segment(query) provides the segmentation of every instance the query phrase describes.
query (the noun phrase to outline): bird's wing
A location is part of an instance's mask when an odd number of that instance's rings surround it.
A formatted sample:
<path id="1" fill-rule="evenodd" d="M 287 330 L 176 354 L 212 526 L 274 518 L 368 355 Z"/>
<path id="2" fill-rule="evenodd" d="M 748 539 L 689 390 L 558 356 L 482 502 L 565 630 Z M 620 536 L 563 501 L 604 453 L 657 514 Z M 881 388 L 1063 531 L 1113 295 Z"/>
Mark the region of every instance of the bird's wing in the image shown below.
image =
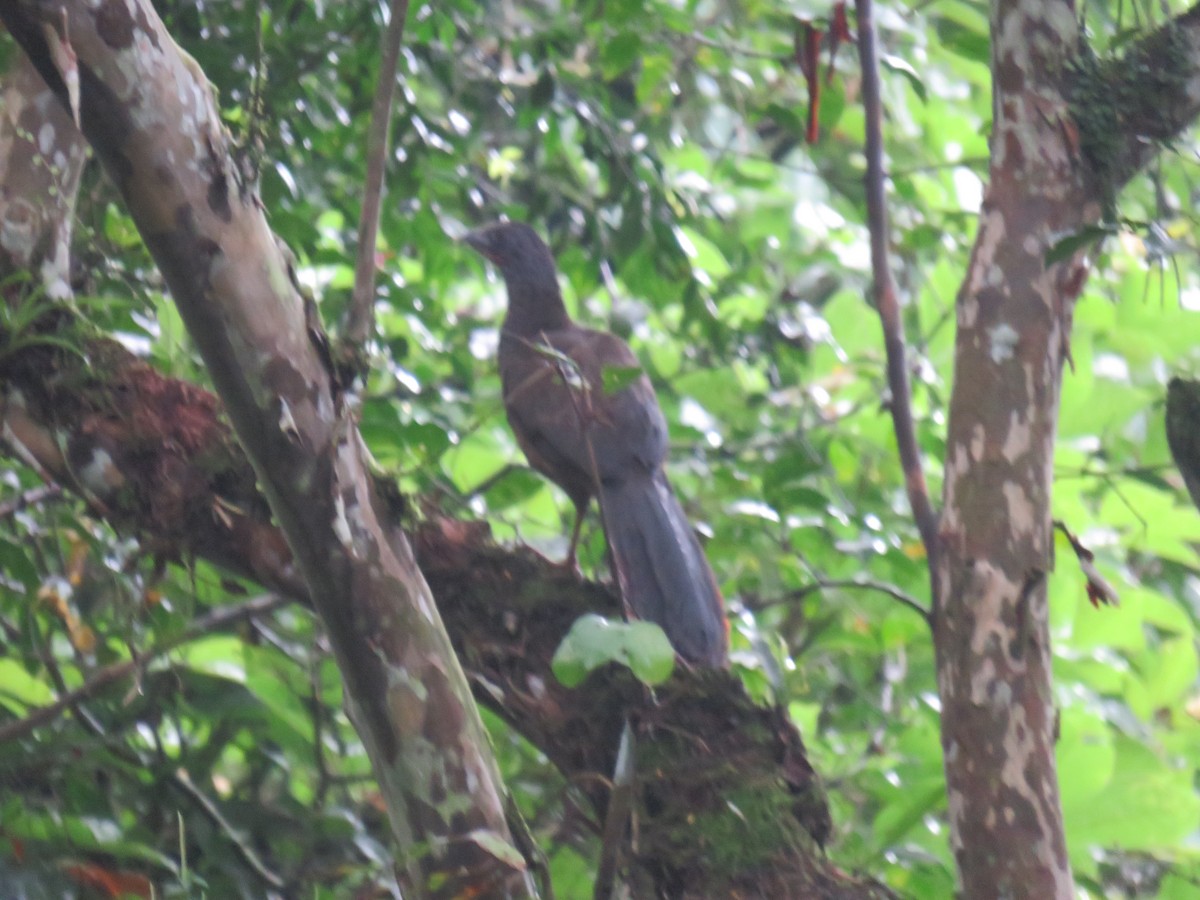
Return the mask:
<path id="1" fill-rule="evenodd" d="M 620 339 L 610 333 L 581 329 L 581 345 L 571 353 L 587 376 L 594 413 L 589 425 L 589 436 L 597 456 L 611 464 L 611 468 L 601 467 L 602 477 L 619 477 L 636 468 L 653 471 L 661 466 L 667 451 L 667 426 L 652 386 L 645 374 L 638 374 L 630 379 L 630 370 L 640 370 L 641 366 L 629 347 Z M 624 387 L 605 390 L 606 373 L 617 377 L 613 379 Z"/>
<path id="2" fill-rule="evenodd" d="M 531 338 L 503 334 L 501 344 L 501 367 L 507 410 L 516 435 L 532 464 L 561 485 L 572 497 L 583 491 L 590 493 L 598 473 L 600 480 L 620 479 L 636 472 L 652 471 L 662 464 L 667 444 L 667 428 L 652 387 L 645 375 L 639 375 L 620 389 L 607 394 L 604 389 L 604 370 L 626 370 L 639 367 L 636 357 L 624 342 L 609 333 L 574 327 L 540 333 Z"/>

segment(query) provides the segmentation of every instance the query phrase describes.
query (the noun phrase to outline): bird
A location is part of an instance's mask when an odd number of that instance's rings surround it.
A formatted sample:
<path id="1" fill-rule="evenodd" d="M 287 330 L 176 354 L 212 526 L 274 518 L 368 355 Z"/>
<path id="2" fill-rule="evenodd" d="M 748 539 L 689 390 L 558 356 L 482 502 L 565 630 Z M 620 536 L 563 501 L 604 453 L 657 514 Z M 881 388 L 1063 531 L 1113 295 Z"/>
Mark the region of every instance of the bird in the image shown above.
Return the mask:
<path id="1" fill-rule="evenodd" d="M 724 603 L 712 569 L 663 469 L 668 447 L 667 425 L 652 385 L 629 346 L 613 333 L 583 327 L 572 320 L 563 302 L 553 254 L 534 229 L 525 223 L 505 221 L 471 231 L 462 240 L 497 267 L 506 284 L 508 302 L 499 337 L 498 366 L 508 422 L 531 467 L 559 486 L 575 506 L 575 518 L 566 563 L 573 568 L 582 523 L 592 498 L 597 498 L 612 570 L 628 613 L 661 626 L 678 655 L 692 665 L 727 667 L 729 635 Z"/>

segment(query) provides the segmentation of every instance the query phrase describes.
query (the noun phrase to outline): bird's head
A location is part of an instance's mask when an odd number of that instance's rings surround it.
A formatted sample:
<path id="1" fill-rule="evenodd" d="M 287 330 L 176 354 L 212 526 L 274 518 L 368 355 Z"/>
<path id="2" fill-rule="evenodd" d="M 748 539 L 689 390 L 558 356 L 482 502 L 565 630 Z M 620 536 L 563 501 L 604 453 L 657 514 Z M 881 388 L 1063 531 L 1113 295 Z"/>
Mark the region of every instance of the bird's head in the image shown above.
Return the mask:
<path id="1" fill-rule="evenodd" d="M 463 237 L 463 241 L 497 266 L 505 281 L 509 300 L 506 330 L 524 334 L 568 324 L 570 320 L 563 304 L 552 253 L 533 228 L 521 222 L 501 222 L 470 232 Z"/>
<path id="2" fill-rule="evenodd" d="M 548 266 L 553 272 L 553 258 L 549 249 L 532 227 L 520 222 L 500 222 L 467 233 L 462 240 L 498 267 L 506 276 L 519 270 L 540 270 Z"/>

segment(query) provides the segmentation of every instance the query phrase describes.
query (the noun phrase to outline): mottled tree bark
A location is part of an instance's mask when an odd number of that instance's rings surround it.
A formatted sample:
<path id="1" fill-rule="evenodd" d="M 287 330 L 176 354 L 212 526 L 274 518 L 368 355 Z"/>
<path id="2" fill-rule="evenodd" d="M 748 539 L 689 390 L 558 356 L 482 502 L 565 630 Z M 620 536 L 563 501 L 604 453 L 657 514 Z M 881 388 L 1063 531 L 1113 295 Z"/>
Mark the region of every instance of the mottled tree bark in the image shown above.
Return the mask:
<path id="1" fill-rule="evenodd" d="M 1078 15 L 1070 2 L 995 1 L 992 6 L 993 121 L 990 176 L 970 266 L 957 301 L 957 339 L 939 539 L 941 552 L 934 574 L 936 651 L 951 834 L 965 897 L 1071 898 L 1074 890 L 1064 837 L 1054 756 L 1056 714 L 1052 694 L 1046 580 L 1053 559 L 1051 513 L 1052 467 L 1061 380 L 1068 359 L 1073 304 L 1086 277 L 1087 261 L 1082 251 L 1048 264 L 1046 255 L 1063 239 L 1100 220 L 1104 205 L 1158 148 L 1146 135 L 1165 139 L 1197 115 L 1195 10 L 1131 48 L 1128 59 L 1090 66 L 1080 62 Z"/>
<path id="2" fill-rule="evenodd" d="M 1057 239 L 1099 214 L 1099 206 L 1087 196 L 1069 139 L 1070 118 L 1060 78 L 1078 40 L 1078 26 L 1069 2 L 993 4 L 993 125 L 990 179 L 970 267 L 957 301 L 957 336 L 940 535 L 943 551 L 935 576 L 938 598 L 935 626 L 944 755 L 953 843 L 965 895 L 973 898 L 1031 896 L 1068 900 L 1073 894 L 1055 771 L 1051 652 L 1047 622 L 1046 577 L 1052 563 L 1051 478 L 1060 382 L 1074 294 L 1067 283 L 1083 276 L 1077 260 L 1047 267 L 1044 256 Z"/>
<path id="3" fill-rule="evenodd" d="M 935 591 L 938 597 L 935 624 L 952 837 L 966 896 L 1072 896 L 1054 769 L 1045 575 L 1050 563 L 1050 478 L 1060 380 L 1068 349 L 1072 305 L 1087 270 L 1080 255 L 1047 265 L 1046 253 L 1058 240 L 1099 219 L 1104 201 L 1148 161 L 1157 146 L 1191 121 L 1200 109 L 1195 10 L 1130 49 L 1135 64 L 1109 63 L 1088 73 L 1115 102 L 1096 113 L 1071 66 L 1080 35 L 1070 3 L 995 3 L 993 16 L 995 118 L 991 178 L 970 269 L 958 300 L 958 336 Z M 389 523 L 378 521 L 353 434 L 337 423 L 328 380 L 303 337 L 303 318 L 263 224 L 256 222 L 205 103 L 191 110 L 192 142 L 179 148 L 197 167 L 186 173 L 153 166 L 153 140 L 127 151 L 132 127 L 120 110 L 132 98 L 105 84 L 105 46 L 84 47 L 90 37 L 72 18 L 71 37 L 80 53 L 83 121 L 127 195 L 218 372 L 235 401 L 234 423 L 267 431 L 250 437 L 252 455 L 280 467 L 268 485 L 286 528 L 315 527 L 297 546 L 305 573 L 337 556 L 315 579 L 333 631 L 379 652 L 380 662 L 343 659 L 350 687 L 364 688 L 415 648 L 396 642 L 369 643 L 371 629 L 432 607 L 403 543 Z M 459 645 L 493 703 L 536 737 L 564 769 L 603 770 L 610 756 L 589 757 L 586 746 L 611 746 L 611 721 L 572 717 L 572 699 L 552 682 L 540 654 L 553 646 L 553 632 L 523 606 L 553 578 L 526 557 L 496 551 L 473 531 L 429 532 L 420 547 L 430 576 L 467 622 L 491 614 L 482 630 L 459 632 Z M 125 431 L 73 431 L 39 405 L 36 390 L 18 398 L 8 389 L 0 403 L 6 435 L 27 461 L 73 486 L 113 520 L 151 532 L 172 517 L 150 506 L 104 504 L 115 479 L 136 483 Z M 252 503 L 215 527 L 167 532 L 163 539 L 284 590 L 305 591 L 286 543 Z M 45 285 L 66 284 L 62 204 L 75 196 L 69 189 L 46 208 L 10 202 L 0 208 L 0 250 L 16 268 L 37 264 Z M 211 397 L 158 377 L 116 350 L 98 382 L 142 384 L 139 407 L 193 412 L 199 423 L 215 417 Z M 394 706 L 359 709 L 360 726 L 384 728 L 373 754 L 419 719 L 407 694 Z M 210 511 L 245 488 L 244 478 L 220 485 L 183 480 L 186 496 L 161 501 Z M 220 240 L 231 228 L 242 228 L 264 269 L 241 286 L 227 267 L 242 258 Z M 77 176 L 80 151 L 60 121 L 52 145 L 63 154 L 58 167 L 42 167 L 60 189 Z M 573 747 L 553 744 L 565 723 L 601 729 L 604 738 Z M 150 20 L 119 19 L 115 11 L 139 8 L 114 1 L 103 5 L 113 38 Z M 189 431 L 197 446 L 236 454 L 225 432 Z M 165 485 L 200 467 L 182 457 L 162 462 Z M 348 617 L 332 606 L 360 592 L 379 601 Z M 688 733 L 678 722 L 645 718 L 641 735 Z M 605 682 L 604 702 L 632 703 L 629 684 Z M 790 788 L 807 797 L 808 775 L 792 756 Z M 3 115 L 23 119 L 37 102 L 19 106 L 6 97 Z M 821 830 L 820 814 L 796 815 L 811 838 Z M 151 482 L 143 494 L 114 492 L 128 501 L 149 500 L 161 494 Z M 172 64 L 171 76 L 196 87 L 187 64 Z M 10 21 L 24 22 L 23 6 L 7 3 L 0 11 Z M 26 31 L 23 44 L 39 53 L 43 31 Z M 204 304 L 228 313 L 235 326 L 212 320 Z M 206 199 L 196 207 L 183 198 L 197 185 Z M 549 616 L 556 625 L 571 621 L 575 608 Z M 747 719 L 758 732 L 771 729 L 773 719 Z M 829 897 L 851 888 L 820 880 Z M 261 340 L 272 353 L 246 361 Z M 400 772 L 383 771 L 380 783 L 395 785 Z M 1157 102 L 1138 102 L 1147 85 L 1148 80 Z M 169 53 L 173 45 L 163 35 L 155 52 Z M 379 565 L 362 567 L 356 547 Z M 513 591 L 494 606 L 499 585 Z M 240 344 L 241 326 L 256 343 Z M 150 171 L 163 186 L 141 180 Z"/>
<path id="4" fill-rule="evenodd" d="M 0 272 L 27 271 L 36 280 L 37 292 L 57 302 L 70 299 L 70 250 L 74 210 L 87 150 L 86 143 L 68 113 L 26 57 L 19 58 L 0 88 L 0 184 L 8 187 L 0 193 Z"/>
<path id="5" fill-rule="evenodd" d="M 368 474 L 367 456 L 351 417 L 339 402 L 331 374 L 312 340 L 311 326 L 283 255 L 233 157 L 204 74 L 173 42 L 150 5 L 134 0 L 110 0 L 97 4 L 5 3 L 0 16 L 59 100 L 73 113 L 126 202 L 169 287 L 281 528 L 312 602 L 325 624 L 344 679 L 347 708 L 371 759 L 398 843 L 400 880 L 410 896 L 527 895 L 533 888 L 509 833 L 499 777 L 478 712 L 431 595 L 403 534 L 378 517 L 384 504 Z M 112 456 L 100 444 L 73 470 L 94 476 L 111 468 Z M 58 146 L 56 134 L 38 133 L 38 149 Z M 4 406 L 11 415 L 17 398 L 8 390 Z M 191 435 L 200 444 L 213 438 L 208 433 Z M 106 485 L 87 485 L 94 496 Z"/>

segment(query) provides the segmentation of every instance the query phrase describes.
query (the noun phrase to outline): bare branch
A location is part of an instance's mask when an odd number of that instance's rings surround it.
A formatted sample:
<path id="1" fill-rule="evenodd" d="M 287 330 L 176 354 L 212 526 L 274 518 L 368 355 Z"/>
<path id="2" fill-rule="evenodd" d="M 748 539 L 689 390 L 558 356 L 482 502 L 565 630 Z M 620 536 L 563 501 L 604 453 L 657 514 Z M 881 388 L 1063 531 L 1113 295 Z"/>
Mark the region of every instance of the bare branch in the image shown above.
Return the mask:
<path id="1" fill-rule="evenodd" d="M 389 134 L 398 60 L 409 4 L 408 0 L 391 0 L 390 19 L 383 43 L 378 82 L 372 108 L 372 115 L 368 138 L 367 169 L 358 235 L 358 250 L 352 299 L 347 314 L 344 333 L 345 349 L 362 361 L 362 346 L 374 330 L 375 253 L 389 142 Z"/>
<path id="2" fill-rule="evenodd" d="M 870 590 L 885 594 L 920 615 L 928 624 L 931 620 L 931 613 L 920 601 L 890 583 L 871 579 L 856 578 L 852 579 L 820 579 L 788 594 L 787 600 L 797 600 L 816 592 L 831 588 Z"/>
<path id="3" fill-rule="evenodd" d="M 930 500 L 914 428 L 905 341 L 896 287 L 888 261 L 888 224 L 884 185 L 882 119 L 878 58 L 871 0 L 856 0 L 859 51 L 863 83 L 863 100 L 866 117 L 866 154 L 867 168 L 865 182 L 873 277 L 873 298 L 883 326 L 889 388 L 892 396 L 890 406 L 906 488 L 916 525 L 925 548 L 931 571 L 935 566 L 938 553 L 937 518 Z"/>

